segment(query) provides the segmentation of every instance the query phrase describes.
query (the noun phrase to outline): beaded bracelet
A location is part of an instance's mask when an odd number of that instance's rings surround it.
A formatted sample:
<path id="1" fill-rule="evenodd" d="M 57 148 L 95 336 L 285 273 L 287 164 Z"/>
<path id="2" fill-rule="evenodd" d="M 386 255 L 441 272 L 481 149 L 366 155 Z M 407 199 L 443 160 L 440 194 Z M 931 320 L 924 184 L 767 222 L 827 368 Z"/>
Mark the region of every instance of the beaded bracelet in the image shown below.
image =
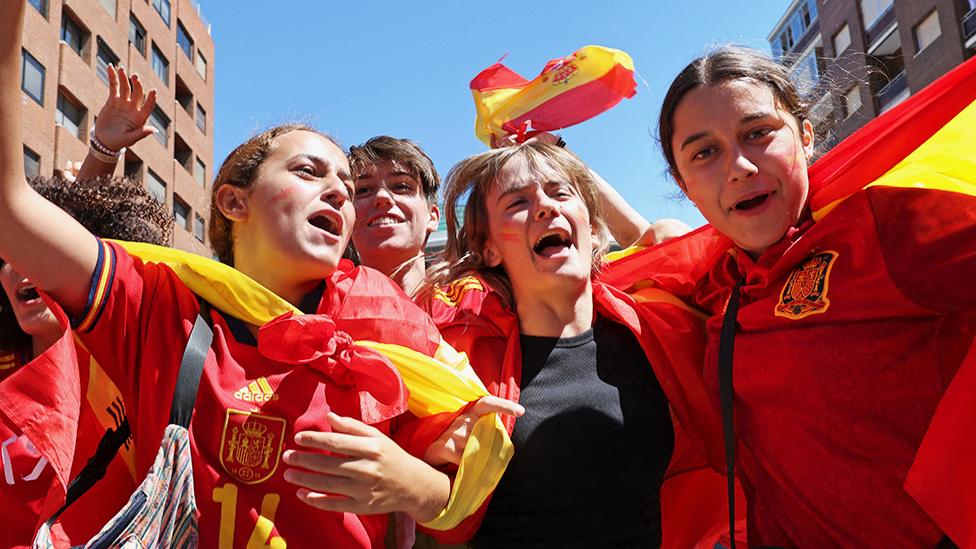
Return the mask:
<path id="1" fill-rule="evenodd" d="M 116 163 L 125 151 L 124 147 L 117 151 L 110 149 L 98 140 L 95 134 L 93 127 L 90 136 L 90 150 L 95 157 L 99 160 L 106 163 Z"/>

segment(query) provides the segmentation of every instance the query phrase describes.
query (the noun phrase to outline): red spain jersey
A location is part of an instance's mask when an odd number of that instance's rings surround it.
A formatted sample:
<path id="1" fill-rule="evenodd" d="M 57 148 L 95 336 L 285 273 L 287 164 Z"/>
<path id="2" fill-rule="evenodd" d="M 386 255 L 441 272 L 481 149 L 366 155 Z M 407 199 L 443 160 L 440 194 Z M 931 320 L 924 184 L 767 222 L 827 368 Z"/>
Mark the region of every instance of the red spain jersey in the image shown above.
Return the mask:
<path id="1" fill-rule="evenodd" d="M 723 311 L 735 281 L 744 279 L 734 350 L 734 408 L 737 472 L 747 495 L 750 544 L 796 547 L 933 547 L 945 534 L 903 487 L 937 407 L 976 336 L 976 196 L 930 189 L 875 186 L 852 195 L 818 222 L 808 221 L 754 261 L 734 248 L 717 262 L 698 287 L 697 302 L 713 314 L 707 324 L 709 335 L 704 374 L 714 406 L 719 406 L 718 351 Z"/>
<path id="2" fill-rule="evenodd" d="M 303 310 L 318 313 L 294 317 L 316 331 L 316 318 L 337 328 L 331 340 L 326 332 L 319 338 L 325 357 L 320 360 L 288 359 L 290 351 L 316 351 L 306 345 L 278 345 L 272 354 L 265 346 L 263 329 L 257 346 L 242 323 L 213 310 L 214 339 L 202 373 L 190 430 L 195 497 L 199 509 L 200 547 L 289 546 L 368 547 L 381 545 L 387 526 L 387 515 L 360 515 L 319 511 L 298 500 L 295 486 L 284 481 L 283 450 L 296 448 L 293 435 L 302 430 L 329 431 L 327 412 L 364 420 L 388 435 L 391 418 L 405 409 L 405 390 L 397 373 L 390 367 L 396 387 L 365 387 L 356 376 L 330 359 L 340 335 L 400 344 L 432 356 L 440 339 L 433 324 L 385 275 L 344 262 L 324 286 L 322 297 Z M 110 357 L 114 375 L 133 393 L 133 403 L 128 407 L 137 447 L 137 470 L 143 475 L 152 462 L 168 420 L 180 361 L 200 303 L 167 266 L 138 260 L 113 243 L 102 242 L 88 306 L 76 329 L 94 357 Z M 402 407 L 377 405 L 399 389 Z M 421 318 L 412 329 L 386 319 Z"/>
<path id="3" fill-rule="evenodd" d="M 124 398 L 117 387 L 81 345 L 77 343 L 70 330 L 37 358 L 14 371 L 0 383 L 0 418 L 0 469 L 2 473 L 0 484 L 0 517 L 4 526 L 0 531 L 0 547 L 30 547 L 37 527 L 61 504 L 64 492 L 64 481 L 77 475 L 94 452 L 106 430 L 117 428 L 125 416 Z M 67 544 L 85 543 L 123 506 L 135 488 L 134 448 L 129 440 L 109 465 L 104 477 L 61 516 L 54 534 Z M 66 421 L 59 421 L 50 416 L 34 413 L 30 406 L 36 401 L 57 400 L 60 388 L 54 386 L 73 376 L 63 375 L 66 369 L 78 370 L 81 392 L 70 402 L 61 401 L 70 409 L 62 411 Z M 52 443 L 72 454 L 71 469 L 62 479 L 48 458 L 56 459 L 48 450 Z M 52 410 L 52 414 L 61 417 L 61 412 Z"/>

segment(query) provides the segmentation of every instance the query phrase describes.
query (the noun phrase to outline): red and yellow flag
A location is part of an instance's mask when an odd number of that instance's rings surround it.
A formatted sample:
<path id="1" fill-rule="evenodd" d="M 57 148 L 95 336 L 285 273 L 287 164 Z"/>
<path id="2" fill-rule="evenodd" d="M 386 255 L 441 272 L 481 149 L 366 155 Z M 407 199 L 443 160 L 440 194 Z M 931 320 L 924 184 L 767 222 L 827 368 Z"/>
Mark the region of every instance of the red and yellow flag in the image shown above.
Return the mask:
<path id="1" fill-rule="evenodd" d="M 470 83 L 477 112 L 475 135 L 488 146 L 495 146 L 497 140 L 511 134 L 517 134 L 523 139 L 539 132 L 558 130 L 587 120 L 613 107 L 623 99 L 632 97 L 636 92 L 633 62 L 628 54 L 620 50 L 590 44 L 567 56 L 549 61 L 538 76 L 529 81 L 499 62 L 480 72 Z"/>

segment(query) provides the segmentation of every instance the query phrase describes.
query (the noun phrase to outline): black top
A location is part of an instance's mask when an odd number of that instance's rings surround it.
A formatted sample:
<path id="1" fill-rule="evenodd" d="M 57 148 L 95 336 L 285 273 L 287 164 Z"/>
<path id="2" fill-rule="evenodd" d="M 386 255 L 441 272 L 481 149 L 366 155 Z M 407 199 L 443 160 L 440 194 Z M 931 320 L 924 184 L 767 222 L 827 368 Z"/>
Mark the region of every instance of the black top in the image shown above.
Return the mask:
<path id="1" fill-rule="evenodd" d="M 477 548 L 598 547 L 658 547 L 661 541 L 660 488 L 673 451 L 673 428 L 667 400 L 636 338 L 626 327 L 599 317 L 591 330 L 579 336 L 564 338 L 521 336 L 523 360 L 520 401 L 527 413 L 516 421 L 512 436 L 516 452 L 493 496 L 483 522 L 472 543 Z"/>

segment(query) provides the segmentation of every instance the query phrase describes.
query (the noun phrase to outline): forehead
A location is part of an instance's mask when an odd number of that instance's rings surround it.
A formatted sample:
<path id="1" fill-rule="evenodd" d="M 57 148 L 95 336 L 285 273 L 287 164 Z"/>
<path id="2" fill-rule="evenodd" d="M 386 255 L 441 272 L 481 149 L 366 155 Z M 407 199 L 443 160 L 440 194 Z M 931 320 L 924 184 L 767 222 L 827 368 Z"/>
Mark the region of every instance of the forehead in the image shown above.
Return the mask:
<path id="1" fill-rule="evenodd" d="M 380 160 L 379 162 L 365 166 L 361 171 L 357 179 L 385 179 L 394 175 L 399 175 L 408 177 L 416 181 L 416 177 L 410 169 L 401 163 L 395 160 Z"/>
<path id="2" fill-rule="evenodd" d="M 677 106 L 674 117 L 675 129 L 675 137 L 679 134 L 694 133 L 702 130 L 702 126 L 709 126 L 714 123 L 729 120 L 739 121 L 745 114 L 757 112 L 769 112 L 782 111 L 772 90 L 767 86 L 749 79 L 734 79 L 711 85 L 697 87 L 688 92 Z"/>
<path id="3" fill-rule="evenodd" d="M 331 162 L 347 172 L 349 167 L 345 154 L 335 143 L 321 135 L 313 132 L 302 130 L 295 130 L 282 135 L 275 138 L 272 151 L 268 158 L 270 160 L 284 161 L 298 155 L 306 154 L 312 156 L 322 158 Z"/>
<path id="4" fill-rule="evenodd" d="M 543 156 L 537 155 L 530 157 L 525 154 L 519 154 L 512 157 L 503 165 L 490 188 L 489 194 L 498 194 L 538 184 L 543 184 L 551 182 L 568 182 L 569 178 L 553 165 L 549 159 Z"/>

